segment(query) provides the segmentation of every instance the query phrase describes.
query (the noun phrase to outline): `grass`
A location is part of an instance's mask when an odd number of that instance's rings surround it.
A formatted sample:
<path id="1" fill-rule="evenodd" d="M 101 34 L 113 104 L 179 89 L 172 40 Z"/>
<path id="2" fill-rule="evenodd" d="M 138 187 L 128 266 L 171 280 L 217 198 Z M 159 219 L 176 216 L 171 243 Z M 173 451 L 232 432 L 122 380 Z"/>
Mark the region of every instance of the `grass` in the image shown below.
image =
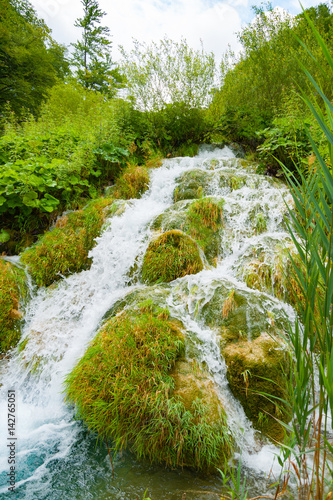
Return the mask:
<path id="1" fill-rule="evenodd" d="M 117 179 L 114 192 L 112 193 L 115 198 L 128 199 L 138 198 L 148 189 L 149 185 L 149 176 L 147 168 L 141 166 L 133 165 L 128 165 L 123 174 Z M 156 160 L 155 164 L 152 160 L 149 164 L 152 168 L 154 167 L 157 160 Z"/>
<path id="2" fill-rule="evenodd" d="M 150 243 L 144 257 L 142 272 L 143 281 L 150 284 L 168 282 L 173 280 L 190 274 L 194 274 L 199 272 L 203 269 L 203 265 L 197 245 L 192 239 L 181 231 L 173 230 L 164 233 Z"/>
<path id="3" fill-rule="evenodd" d="M 115 448 L 120 449 L 129 446 L 138 457 L 165 464 L 172 467 L 189 465 L 199 470 L 207 470 L 224 463 L 230 452 L 230 439 L 227 434 L 224 418 L 212 423 L 207 405 L 199 399 L 194 400 L 190 409 L 186 409 L 180 397 L 171 396 L 175 384 L 170 372 L 184 352 L 184 339 L 179 323 L 172 320 L 167 310 L 155 307 L 150 300 L 133 309 L 127 310 L 108 320 L 102 327 L 84 355 L 65 380 L 67 402 L 75 404 L 77 418 L 82 418 L 90 430 L 97 432 L 101 439 L 113 438 Z"/>
<path id="4" fill-rule="evenodd" d="M 28 266 L 29 272 L 38 286 L 47 286 L 58 280 L 62 277 L 88 268 L 91 262 L 87 255 L 93 246 L 95 238 L 99 235 L 105 219 L 104 208 L 110 204 L 112 200 L 107 198 L 100 198 L 93 201 L 84 209 L 69 213 L 61 217 L 57 222 L 54 229 L 48 232 L 32 247 L 24 251 L 21 257 L 21 261 Z"/>
<path id="5" fill-rule="evenodd" d="M 27 290 L 25 282 L 25 275 L 23 271 L 0 258 L 0 353 L 4 353 L 16 345 L 20 338 L 20 328 L 22 313 L 20 310 L 20 306 L 27 294 Z"/>

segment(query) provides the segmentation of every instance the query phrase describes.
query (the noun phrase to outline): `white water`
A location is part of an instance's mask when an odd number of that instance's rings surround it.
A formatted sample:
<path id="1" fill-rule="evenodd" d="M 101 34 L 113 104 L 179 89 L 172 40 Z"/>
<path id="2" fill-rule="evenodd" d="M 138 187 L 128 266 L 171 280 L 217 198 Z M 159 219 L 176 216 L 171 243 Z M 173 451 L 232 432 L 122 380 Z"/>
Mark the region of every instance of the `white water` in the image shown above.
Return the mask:
<path id="1" fill-rule="evenodd" d="M 25 313 L 26 322 L 22 339 L 29 339 L 23 351 L 14 350 L 9 361 L 3 361 L 0 370 L 2 381 L 0 409 L 1 422 L 0 495 L 7 493 L 8 452 L 7 443 L 7 389 L 15 389 L 17 426 L 17 472 L 16 498 L 51 498 L 49 488 L 56 489 L 62 463 L 75 455 L 74 451 L 82 441 L 82 426 L 73 419 L 73 410 L 63 403 L 63 380 L 84 352 L 89 341 L 93 338 L 104 315 L 116 301 L 136 286 L 129 286 L 128 273 L 135 262 L 141 262 L 151 236 L 148 223 L 173 204 L 172 197 L 177 178 L 187 170 L 197 169 L 212 171 L 211 160 L 218 159 L 213 168 L 213 177 L 223 172 L 239 174 L 241 169 L 240 161 L 236 159 L 229 148 L 223 150 L 203 151 L 195 158 L 178 158 L 165 161 L 162 167 L 151 172 L 150 188 L 141 199 L 128 202 L 124 213 L 110 220 L 91 253 L 93 260 L 91 269 L 72 276 L 47 289 L 39 290 L 29 304 Z M 258 440 L 240 405 L 231 395 L 226 379 L 226 366 L 220 354 L 216 333 L 197 319 L 197 313 L 208 301 L 221 280 L 228 280 L 239 288 L 248 290 L 245 284 L 234 276 L 250 247 L 261 245 L 273 252 L 271 242 L 287 239 L 282 222 L 284 207 L 283 194 L 290 203 L 287 188 L 277 186 L 270 180 L 244 169 L 240 172 L 245 179 L 243 187 L 233 191 L 219 187 L 217 177 L 210 187 L 210 194 L 224 197 L 225 230 L 220 260 L 216 268 L 206 268 L 200 273 L 177 280 L 171 284 L 167 304 L 172 314 L 180 319 L 191 334 L 199 360 L 208 366 L 212 378 L 219 388 L 227 412 L 229 427 L 243 451 L 242 461 L 254 470 L 266 474 L 272 466 L 274 449 L 272 445 L 262 445 Z M 104 466 L 94 461 L 94 455 L 83 446 L 82 468 L 87 468 L 88 475 L 99 477 Z M 268 220 L 266 232 L 254 236 L 249 217 L 253 211 L 264 213 Z M 72 491 L 67 498 L 103 498 L 88 488 L 84 494 L 85 480 L 80 476 L 71 480 L 81 482 L 82 496 Z M 293 310 L 267 294 L 269 306 L 279 309 L 292 319 Z M 105 498 L 132 498 L 120 487 L 109 491 Z M 67 471 L 61 481 L 70 480 Z"/>

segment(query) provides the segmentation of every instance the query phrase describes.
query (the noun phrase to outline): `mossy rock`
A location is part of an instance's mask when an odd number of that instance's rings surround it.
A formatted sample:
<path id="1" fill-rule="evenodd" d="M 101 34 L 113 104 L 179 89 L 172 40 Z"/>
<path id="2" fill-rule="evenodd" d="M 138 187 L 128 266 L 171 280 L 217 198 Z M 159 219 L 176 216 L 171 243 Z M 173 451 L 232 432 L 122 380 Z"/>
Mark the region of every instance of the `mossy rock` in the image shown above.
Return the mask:
<path id="1" fill-rule="evenodd" d="M 144 458 L 173 467 L 186 465 L 199 470 L 207 471 L 224 463 L 230 452 L 229 440 L 223 418 L 213 424 L 209 415 L 209 406 L 197 397 L 191 404 L 191 408 L 187 409 L 179 396 L 174 396 L 175 382 L 170 373 L 184 352 L 184 337 L 178 322 L 173 321 L 166 309 L 156 308 L 150 301 L 132 310 L 126 310 L 106 322 L 101 328 L 83 356 L 66 379 L 66 401 L 75 404 L 77 418 L 82 418 L 90 430 L 97 432 L 100 438 L 112 438 L 116 449 L 128 447 L 140 458 Z"/>
<path id="2" fill-rule="evenodd" d="M 20 339 L 22 318 L 23 317 L 22 306 L 27 298 L 28 294 L 28 288 L 26 284 L 26 277 L 24 271 L 11 263 L 0 258 L 0 354 L 3 354 L 16 345 Z"/>
<path id="3" fill-rule="evenodd" d="M 200 316 L 210 327 L 219 329 L 221 335 L 225 342 L 237 341 L 240 338 L 253 339 L 259 336 L 263 332 L 274 334 L 278 331 L 288 331 L 288 318 L 276 301 L 267 297 L 267 295 L 245 289 L 237 288 L 231 283 L 226 280 L 222 280 L 216 283 L 216 287 L 211 297 L 203 307 Z"/>
<path id="4" fill-rule="evenodd" d="M 206 197 L 195 201 L 182 201 L 177 203 L 168 209 L 154 220 L 152 224 L 153 229 L 162 231 L 181 230 L 195 240 L 203 251 L 210 265 L 214 265 L 220 253 L 222 241 L 221 230 L 223 227 L 223 200 L 212 197 Z"/>
<path id="5" fill-rule="evenodd" d="M 191 274 L 195 274 L 199 272 L 203 269 L 203 264 L 197 244 L 191 238 L 181 231 L 173 230 L 164 233 L 152 241 L 149 245 L 146 251 L 143 262 L 142 273 L 143 280 L 149 284 L 168 282 L 181 277 Z"/>
<path id="6" fill-rule="evenodd" d="M 284 434 L 283 426 L 276 419 L 286 423 L 290 420 L 291 416 L 288 412 L 288 392 L 287 383 L 289 379 L 290 365 L 290 357 L 285 345 L 264 333 L 252 341 L 241 341 L 229 344 L 223 348 L 222 353 L 225 359 L 227 367 L 227 377 L 232 393 L 241 403 L 247 416 L 253 424 L 255 429 L 259 430 L 273 441 L 282 441 Z"/>
<path id="7" fill-rule="evenodd" d="M 216 389 L 208 374 L 203 370 L 195 360 L 188 360 L 184 358 L 176 361 L 174 368 L 169 372 L 174 381 L 174 388 L 171 395 L 180 399 L 184 405 L 187 411 L 193 411 L 193 405 L 196 400 L 204 401 L 207 406 L 209 411 L 207 417 L 209 421 L 217 423 L 221 418 L 226 422 L 225 412 L 216 391 Z"/>
<path id="8" fill-rule="evenodd" d="M 184 200 L 197 199 L 201 198 L 203 196 L 208 196 L 211 194 L 212 184 L 217 185 L 224 194 L 242 187 L 247 183 L 248 176 L 243 173 L 239 174 L 233 171 L 224 170 L 218 170 L 214 172 L 209 172 L 197 169 L 197 170 L 188 171 L 181 175 L 177 180 L 178 185 L 174 192 L 174 198 L 175 202 Z M 209 168 L 213 169 L 219 166 L 219 160 L 210 160 Z"/>
<path id="9" fill-rule="evenodd" d="M 100 233 L 104 222 L 106 218 L 105 208 L 111 204 L 113 200 L 106 198 L 100 198 L 89 203 L 84 209 L 68 213 L 59 218 L 53 230 L 48 232 L 32 247 L 24 251 L 21 257 L 21 261 L 28 266 L 29 271 L 38 286 L 47 286 L 60 279 L 64 276 L 89 268 L 91 264 L 91 259 L 87 256 L 94 245 L 95 239 Z"/>
<path id="10" fill-rule="evenodd" d="M 177 186 L 174 192 L 174 200 L 175 202 L 183 200 L 197 199 L 201 197 L 203 193 L 207 190 L 212 180 L 213 174 L 199 169 L 195 169 L 197 170 L 188 171 L 181 175 L 177 180 Z"/>

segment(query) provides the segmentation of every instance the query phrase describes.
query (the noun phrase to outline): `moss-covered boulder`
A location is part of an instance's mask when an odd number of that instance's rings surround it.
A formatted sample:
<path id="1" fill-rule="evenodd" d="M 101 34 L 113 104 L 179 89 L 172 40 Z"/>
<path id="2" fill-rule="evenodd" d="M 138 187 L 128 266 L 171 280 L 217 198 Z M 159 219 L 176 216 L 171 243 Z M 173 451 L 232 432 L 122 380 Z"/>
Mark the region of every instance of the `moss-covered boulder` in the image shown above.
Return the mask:
<path id="1" fill-rule="evenodd" d="M 21 320 L 23 315 L 22 310 L 22 305 L 27 297 L 28 291 L 26 284 L 26 277 L 24 271 L 10 263 L 0 258 L 0 354 L 4 353 L 16 345 L 20 338 L 20 332 Z"/>
<path id="2" fill-rule="evenodd" d="M 53 230 L 46 233 L 35 245 L 23 252 L 21 256 L 21 262 L 28 266 L 30 274 L 36 282 L 38 286 L 47 286 L 58 280 L 63 276 L 89 268 L 92 260 L 88 258 L 88 253 L 93 247 L 95 238 L 99 235 L 106 216 L 105 208 L 111 204 L 112 200 L 108 198 L 100 198 L 89 203 L 87 207 L 81 210 L 71 212 L 61 217 L 57 222 Z"/>
<path id="3" fill-rule="evenodd" d="M 259 336 L 262 332 L 267 332 L 273 335 L 280 331 L 288 331 L 288 319 L 285 313 L 274 299 L 270 299 L 267 295 L 240 288 L 236 288 L 233 284 L 226 280 L 221 280 L 211 284 L 215 286 L 210 299 L 206 301 L 200 313 L 202 320 L 212 328 L 218 329 L 224 343 L 235 341 L 238 339 L 253 339 Z"/>
<path id="4" fill-rule="evenodd" d="M 101 328 L 83 356 L 66 379 L 66 400 L 75 404 L 77 416 L 83 419 L 89 429 L 98 433 L 101 438 L 112 438 L 117 448 L 130 447 L 138 456 L 174 467 L 187 465 L 200 470 L 208 470 L 214 467 L 223 465 L 230 452 L 230 439 L 226 431 L 224 418 L 212 421 L 209 408 L 205 401 L 195 394 L 186 407 L 180 394 L 182 383 L 175 373 L 175 365 L 184 353 L 184 339 L 180 323 L 172 319 L 166 309 L 157 308 L 149 301 L 133 309 L 129 309 L 108 320 Z"/>
<path id="5" fill-rule="evenodd" d="M 292 416 L 288 413 L 288 395 L 287 384 L 290 368 L 289 355 L 285 345 L 263 332 L 259 337 L 252 341 L 241 340 L 237 342 L 231 343 L 224 347 L 222 351 L 227 367 L 227 377 L 232 393 L 241 403 L 247 416 L 252 422 L 255 428 L 262 432 L 274 441 L 282 441 L 284 434 L 283 426 L 277 420 L 288 422 Z"/>
<path id="6" fill-rule="evenodd" d="M 196 170 L 188 171 L 181 175 L 177 180 L 177 186 L 174 192 L 174 200 L 175 202 L 183 200 L 197 199 L 208 189 L 213 177 L 213 173 L 198 169 Z"/>
<path id="7" fill-rule="evenodd" d="M 173 230 L 164 233 L 152 241 L 148 247 L 143 260 L 142 275 L 144 281 L 150 284 L 166 282 L 191 274 L 195 274 L 199 272 L 203 269 L 203 264 L 197 244 L 191 238 L 181 231 Z"/>
<path id="8" fill-rule="evenodd" d="M 221 229 L 223 228 L 223 208 L 224 200 L 212 197 L 206 197 L 192 202 L 181 201 L 171 207 L 153 221 L 152 228 L 161 231 L 169 231 L 177 229 L 182 231 L 195 239 L 199 246 L 204 252 L 209 264 L 214 265 L 220 253 L 222 241 Z"/>
<path id="9" fill-rule="evenodd" d="M 205 403 L 209 411 L 207 415 L 208 420 L 216 423 L 221 419 L 225 421 L 225 413 L 220 400 L 217 394 L 216 389 L 207 372 L 200 368 L 199 364 L 194 360 L 188 360 L 184 358 L 176 361 L 174 368 L 169 372 L 174 381 L 174 388 L 171 395 L 180 399 L 184 405 L 187 411 L 193 411 L 195 402 L 198 400 Z"/>

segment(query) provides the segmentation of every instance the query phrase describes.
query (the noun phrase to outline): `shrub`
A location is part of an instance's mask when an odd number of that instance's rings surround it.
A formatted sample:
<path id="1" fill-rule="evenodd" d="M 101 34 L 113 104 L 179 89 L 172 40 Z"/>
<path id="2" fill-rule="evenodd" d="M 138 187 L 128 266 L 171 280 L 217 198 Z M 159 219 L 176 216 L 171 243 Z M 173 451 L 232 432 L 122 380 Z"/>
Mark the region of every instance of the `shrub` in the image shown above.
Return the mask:
<path id="1" fill-rule="evenodd" d="M 128 199 L 138 198 L 148 189 L 149 185 L 149 177 L 148 170 L 143 167 L 133 165 L 129 165 L 125 170 L 123 174 L 119 177 L 116 183 L 116 188 L 113 193 L 115 198 L 119 198 Z"/>
<path id="2" fill-rule="evenodd" d="M 142 272 L 143 280 L 148 283 L 152 284 L 154 283 L 169 282 L 173 280 L 184 276 L 188 274 L 195 274 L 199 272 L 203 269 L 203 265 L 198 248 L 195 242 L 181 231 L 173 230 L 164 233 L 150 243 L 144 257 Z"/>

